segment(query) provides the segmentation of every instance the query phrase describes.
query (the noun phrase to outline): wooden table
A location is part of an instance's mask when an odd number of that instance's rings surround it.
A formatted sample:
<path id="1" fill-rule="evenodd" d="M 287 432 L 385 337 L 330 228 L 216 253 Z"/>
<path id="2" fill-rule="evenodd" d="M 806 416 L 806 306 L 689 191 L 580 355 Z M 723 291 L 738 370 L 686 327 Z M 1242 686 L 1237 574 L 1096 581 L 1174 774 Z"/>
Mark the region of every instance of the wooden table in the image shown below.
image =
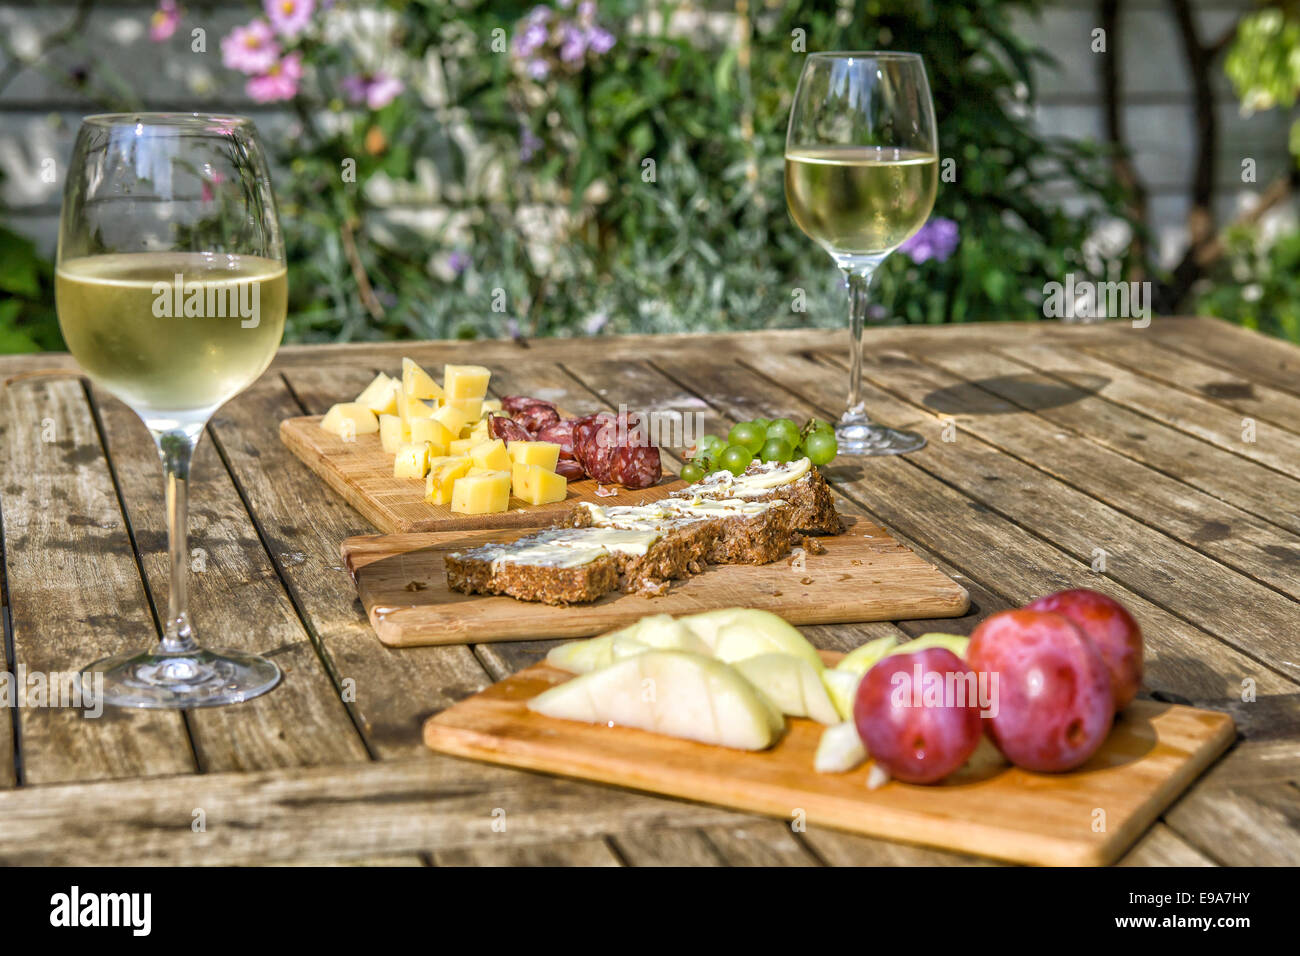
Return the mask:
<path id="1" fill-rule="evenodd" d="M 279 689 L 247 705 L 185 713 L 110 711 L 93 720 L 70 708 L 15 707 L 0 725 L 0 863 L 161 863 L 336 862 L 402 864 L 675 864 L 982 863 L 956 855 L 789 825 L 702 806 L 435 756 L 420 746 L 423 718 L 541 656 L 548 642 L 389 650 L 375 640 L 337 555 L 343 537 L 373 530 L 280 445 L 277 422 L 353 396 L 379 368 L 393 370 L 404 353 L 434 367 L 446 361 L 487 363 L 502 392 L 546 393 L 577 413 L 619 404 L 703 412 L 712 431 L 739 417 L 838 413 L 846 380 L 843 332 L 807 331 L 705 336 L 283 348 L 269 373 L 218 413 L 198 454 L 192 499 L 192 600 L 202 641 L 269 653 L 287 675 Z M 1232 751 L 1182 798 L 1126 857 L 1125 864 L 1300 864 L 1300 349 L 1208 319 L 1160 320 L 1148 327 L 1039 324 L 877 329 L 869 332 L 866 401 L 879 421 L 924 432 L 930 445 L 907 458 L 842 461 L 830 471 L 844 511 L 869 514 L 970 589 L 973 615 L 942 627 L 968 631 L 980 617 L 1056 588 L 1100 582 L 1132 607 L 1147 632 L 1149 693 L 1232 712 L 1243 735 Z M 1 425 L 5 668 L 65 673 L 111 652 L 153 643 L 167 595 L 160 467 L 142 424 L 119 402 L 67 375 L 22 377 L 5 388 Z M 919 634 L 932 625 L 919 622 L 807 628 L 816 645 L 843 650 L 887 633 Z M 5 375 L 73 365 L 65 355 L 0 359 Z"/>

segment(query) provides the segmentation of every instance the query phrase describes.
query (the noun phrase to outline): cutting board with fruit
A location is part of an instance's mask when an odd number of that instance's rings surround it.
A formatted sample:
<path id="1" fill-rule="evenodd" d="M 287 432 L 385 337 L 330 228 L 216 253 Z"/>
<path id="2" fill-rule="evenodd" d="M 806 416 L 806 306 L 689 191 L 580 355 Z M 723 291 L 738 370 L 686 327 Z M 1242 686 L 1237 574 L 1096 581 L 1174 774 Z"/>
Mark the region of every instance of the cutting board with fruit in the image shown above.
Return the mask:
<path id="1" fill-rule="evenodd" d="M 360 536 L 345 540 L 341 548 L 345 564 L 355 578 L 360 598 L 381 642 L 401 646 L 585 636 L 618 627 L 652 612 L 681 614 L 738 604 L 775 611 L 796 624 L 812 624 L 954 617 L 965 613 L 969 605 L 967 591 L 893 538 L 887 531 L 861 518 L 847 517 L 843 534 L 816 539 L 823 553 L 800 552 L 767 565 L 714 564 L 686 580 L 673 583 L 662 596 L 648 598 L 639 594 L 614 594 L 588 604 L 563 607 L 521 602 L 510 597 L 464 594 L 448 589 L 443 559 L 446 553 L 494 541 L 509 541 L 527 532 L 482 531 Z"/>
<path id="2" fill-rule="evenodd" d="M 291 451 L 380 530 L 394 534 L 441 530 L 546 526 L 582 499 L 611 505 L 655 502 L 685 483 L 661 474 L 657 448 L 643 446 L 611 449 L 612 467 L 598 467 L 583 454 L 600 455 L 572 438 L 574 420 L 546 401 L 519 396 L 488 398 L 489 370 L 480 366 L 446 366 L 440 383 L 416 363 L 405 358 L 400 376 L 379 375 L 355 400 L 334 405 L 325 416 L 298 416 L 281 422 L 280 438 Z M 586 475 L 589 467 L 601 481 Z"/>
<path id="3" fill-rule="evenodd" d="M 1236 737 L 1231 717 L 1218 712 L 1128 698 L 1128 675 L 1140 680 L 1140 633 L 1134 625 L 1126 637 L 1093 617 L 1063 618 L 1074 611 L 1061 604 L 1057 613 L 1022 611 L 993 616 L 970 638 L 934 633 L 900 645 L 891 636 L 846 655 L 816 651 L 787 622 L 753 609 L 733 608 L 675 619 L 656 614 L 603 637 L 559 646 L 546 659 L 433 716 L 424 725 L 424 743 L 442 753 L 668 795 L 866 835 L 1029 864 L 1100 865 L 1115 861 Z M 1000 656 L 1003 695 L 929 698 L 931 675 L 967 675 L 977 685 Z M 1115 650 L 1125 644 L 1139 648 L 1136 663 Z M 1078 692 L 1096 682 L 1099 693 Z M 1020 684 L 1039 692 L 1020 696 Z"/>

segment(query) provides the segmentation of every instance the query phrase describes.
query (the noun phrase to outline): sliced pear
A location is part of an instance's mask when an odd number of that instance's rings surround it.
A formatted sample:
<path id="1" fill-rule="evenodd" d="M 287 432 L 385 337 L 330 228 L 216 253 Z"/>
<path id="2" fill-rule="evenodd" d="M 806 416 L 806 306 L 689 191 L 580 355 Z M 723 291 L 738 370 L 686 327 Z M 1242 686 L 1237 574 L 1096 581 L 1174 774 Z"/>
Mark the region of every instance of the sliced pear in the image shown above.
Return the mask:
<path id="1" fill-rule="evenodd" d="M 833 705 L 842 720 L 851 720 L 853 716 L 854 702 L 859 684 L 863 675 L 838 668 L 825 669 L 820 675 L 824 686 Z"/>
<path id="2" fill-rule="evenodd" d="M 672 650 L 651 650 L 577 677 L 544 692 L 526 703 L 529 710 L 551 717 L 585 722 L 633 727 L 665 735 L 744 750 L 760 750 L 772 745 L 774 733 L 769 708 L 755 688 L 734 669 L 714 659 L 687 652 Z"/>
<path id="3" fill-rule="evenodd" d="M 609 665 L 613 660 L 612 645 L 615 633 L 590 639 L 569 642 L 554 648 L 547 653 L 546 662 L 551 666 L 577 674 L 584 674 Z"/>
<path id="4" fill-rule="evenodd" d="M 783 653 L 804 660 L 818 673 L 825 667 L 816 649 L 791 625 L 775 614 L 762 610 L 742 608 L 728 608 L 677 618 L 679 622 L 687 626 L 708 645 L 713 655 L 723 661 L 730 662 L 769 653 Z"/>
<path id="5" fill-rule="evenodd" d="M 768 653 L 735 661 L 732 666 L 763 692 L 784 714 L 796 717 L 808 717 L 824 724 L 834 724 L 842 720 L 830 698 L 818 672 L 804 660 L 785 653 Z"/>
<path id="6" fill-rule="evenodd" d="M 855 723 L 851 720 L 829 726 L 823 731 L 814 759 L 814 770 L 820 773 L 843 773 L 851 771 L 867 760 L 868 754 Z"/>
<path id="7" fill-rule="evenodd" d="M 652 649 L 673 649 L 684 650 L 709 656 L 709 648 L 693 632 L 665 613 L 644 618 L 632 625 L 599 637 L 567 643 L 551 650 L 547 656 L 547 664 L 574 673 L 587 673 L 621 659 Z"/>
<path id="8" fill-rule="evenodd" d="M 904 653 L 910 653 L 936 647 L 943 648 L 951 651 L 958 657 L 964 660 L 970 641 L 969 637 L 947 633 L 931 632 L 922 635 L 910 641 L 901 644 L 889 651 L 889 655 Z"/>
<path id="9" fill-rule="evenodd" d="M 838 662 L 835 669 L 860 675 L 865 674 L 872 666 L 889 653 L 899 644 L 898 638 L 891 635 L 871 641 L 857 648 L 848 654 Z"/>

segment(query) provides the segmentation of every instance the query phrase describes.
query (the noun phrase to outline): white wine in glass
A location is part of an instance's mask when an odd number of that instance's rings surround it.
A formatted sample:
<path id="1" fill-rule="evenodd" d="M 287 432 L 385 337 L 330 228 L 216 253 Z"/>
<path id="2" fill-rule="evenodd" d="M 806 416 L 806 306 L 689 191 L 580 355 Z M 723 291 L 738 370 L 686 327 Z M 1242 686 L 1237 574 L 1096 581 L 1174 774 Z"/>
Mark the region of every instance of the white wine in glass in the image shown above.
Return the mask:
<path id="1" fill-rule="evenodd" d="M 807 58 L 794 98 L 785 151 L 785 191 L 791 216 L 802 231 L 824 248 L 845 274 L 849 285 L 851 350 L 848 408 L 835 429 L 841 453 L 853 455 L 899 454 L 924 447 L 923 436 L 881 426 L 868 419 L 861 399 L 862 337 L 872 276 L 883 260 L 924 225 L 934 205 L 938 176 L 937 136 L 930 93 L 922 59 L 916 54 L 885 52 L 814 53 Z"/>
<path id="2" fill-rule="evenodd" d="M 55 278 L 57 314 L 67 346 L 94 384 L 122 400 L 140 416 L 157 444 L 164 471 L 171 575 L 168 612 L 158 646 L 105 658 L 85 668 L 83 679 L 102 674 L 104 703 L 145 708 L 191 708 L 244 701 L 272 689 L 281 677 L 275 664 L 251 653 L 200 647 L 190 620 L 187 597 L 187 488 L 192 454 L 213 411 L 252 383 L 269 365 L 281 341 L 287 308 L 287 283 L 283 244 L 265 158 L 251 122 L 239 117 L 140 113 L 87 116 L 78 134 L 64 195 Z"/>

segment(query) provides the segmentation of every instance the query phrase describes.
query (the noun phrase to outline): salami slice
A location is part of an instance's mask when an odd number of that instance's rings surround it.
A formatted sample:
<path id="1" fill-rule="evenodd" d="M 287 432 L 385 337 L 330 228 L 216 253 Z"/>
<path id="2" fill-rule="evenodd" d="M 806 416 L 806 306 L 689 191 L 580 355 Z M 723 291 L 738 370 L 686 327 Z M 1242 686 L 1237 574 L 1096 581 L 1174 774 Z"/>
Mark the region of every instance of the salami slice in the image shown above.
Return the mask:
<path id="1" fill-rule="evenodd" d="M 580 480 L 586 476 L 581 465 L 575 460 L 571 458 L 561 458 L 557 463 L 555 472 L 570 481 Z"/>
<path id="2" fill-rule="evenodd" d="M 561 460 L 574 460 L 574 419 L 567 419 L 554 422 L 539 429 L 536 436 L 536 440 L 554 443 L 560 446 L 559 456 Z"/>
<path id="3" fill-rule="evenodd" d="M 616 448 L 617 419 L 610 413 L 597 413 L 576 420 L 574 424 L 574 455 L 588 476 L 603 484 L 612 483 L 612 463 Z"/>
<path id="4" fill-rule="evenodd" d="M 535 435 L 542 429 L 559 421 L 560 419 L 558 412 L 552 404 L 538 401 L 524 407 L 512 413 L 511 417 L 516 422 L 524 427 L 530 434 Z"/>
<path id="5" fill-rule="evenodd" d="M 554 404 L 543 400 L 527 396 L 516 395 L 502 397 L 502 410 L 512 417 L 517 412 L 531 405 L 544 405 L 554 409 Z"/>
<path id="6" fill-rule="evenodd" d="M 650 487 L 658 482 L 662 475 L 662 468 L 659 448 L 646 444 L 627 444 L 617 448 L 612 464 L 612 474 L 614 481 L 630 489 L 638 489 Z"/>
<path id="7" fill-rule="evenodd" d="M 488 421 L 489 434 L 496 439 L 502 439 L 507 442 L 514 441 L 531 441 L 532 435 L 524 426 L 508 417 L 497 415 L 490 415 Z"/>

